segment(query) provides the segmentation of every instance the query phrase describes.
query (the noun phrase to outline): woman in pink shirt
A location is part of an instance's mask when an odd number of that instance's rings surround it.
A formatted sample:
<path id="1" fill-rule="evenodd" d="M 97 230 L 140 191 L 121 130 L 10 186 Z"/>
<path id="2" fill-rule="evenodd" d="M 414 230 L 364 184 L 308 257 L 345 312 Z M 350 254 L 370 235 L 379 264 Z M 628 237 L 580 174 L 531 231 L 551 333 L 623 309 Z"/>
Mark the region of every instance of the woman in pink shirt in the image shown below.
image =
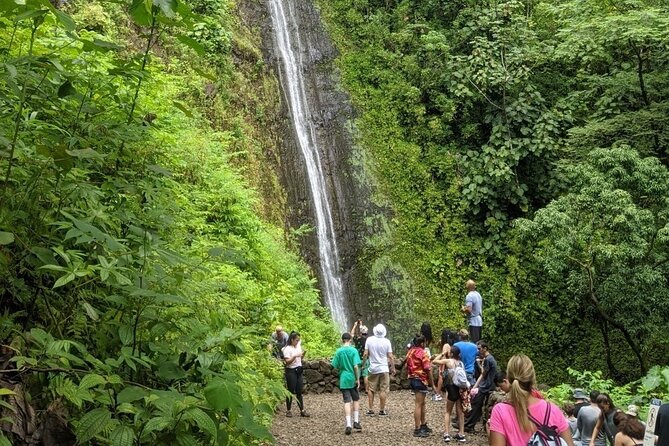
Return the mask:
<path id="1" fill-rule="evenodd" d="M 491 414 L 489 442 L 489 446 L 527 446 L 529 440 L 537 429 L 537 425 L 529 417 L 542 422 L 547 419 L 546 425 L 551 426 L 565 441 L 568 446 L 574 446 L 569 426 L 566 419 L 559 408 L 550 402 L 540 399 L 533 395 L 533 390 L 536 385 L 536 378 L 533 364 L 529 357 L 521 354 L 513 356 L 509 361 L 507 367 L 507 379 L 512 385 L 507 397 L 507 402 L 495 405 Z"/>

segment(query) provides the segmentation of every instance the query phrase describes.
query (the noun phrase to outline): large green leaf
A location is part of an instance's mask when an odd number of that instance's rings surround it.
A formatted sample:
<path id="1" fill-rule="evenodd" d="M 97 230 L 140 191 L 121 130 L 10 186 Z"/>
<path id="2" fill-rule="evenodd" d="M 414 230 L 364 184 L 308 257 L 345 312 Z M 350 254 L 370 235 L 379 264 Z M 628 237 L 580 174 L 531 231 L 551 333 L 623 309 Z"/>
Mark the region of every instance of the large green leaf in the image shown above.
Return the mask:
<path id="1" fill-rule="evenodd" d="M 133 0 L 129 10 L 129 14 L 135 23 L 142 26 L 147 26 L 151 25 L 152 21 L 152 17 L 151 8 L 147 8 L 147 3 L 143 0 Z"/>
<path id="2" fill-rule="evenodd" d="M 123 425 L 119 425 L 114 429 L 110 435 L 110 440 L 111 446 L 132 446 L 135 441 L 135 434 L 133 430 L 128 426 Z"/>
<path id="3" fill-rule="evenodd" d="M 105 408 L 96 408 L 84 415 L 78 422 L 76 432 L 78 442 L 83 443 L 87 442 L 106 428 L 111 421 L 111 412 Z"/>
<path id="4" fill-rule="evenodd" d="M 8 232 L 0 231 L 0 245 L 7 245 L 13 243 L 15 239 L 13 233 Z"/>
<path id="5" fill-rule="evenodd" d="M 153 0 L 153 4 L 159 8 L 167 17 L 173 17 L 176 15 L 178 4 L 177 0 Z"/>
<path id="6" fill-rule="evenodd" d="M 223 410 L 241 406 L 243 399 L 238 385 L 231 382 L 220 379 L 214 381 L 204 389 L 204 394 L 207 401 L 211 406 L 213 408 L 217 410 Z"/>
<path id="7" fill-rule="evenodd" d="M 214 421 L 211 416 L 210 416 L 200 408 L 195 407 L 187 410 L 184 414 L 184 419 L 190 420 L 194 422 L 198 428 L 207 433 L 215 440 L 217 436 L 217 427 Z"/>

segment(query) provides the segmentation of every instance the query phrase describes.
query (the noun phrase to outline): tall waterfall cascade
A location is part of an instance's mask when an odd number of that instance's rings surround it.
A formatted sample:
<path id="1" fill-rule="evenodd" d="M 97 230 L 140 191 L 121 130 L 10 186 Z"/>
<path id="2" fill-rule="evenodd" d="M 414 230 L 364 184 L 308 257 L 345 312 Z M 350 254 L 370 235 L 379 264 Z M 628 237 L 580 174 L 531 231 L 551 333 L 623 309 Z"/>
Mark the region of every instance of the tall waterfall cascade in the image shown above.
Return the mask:
<path id="1" fill-rule="evenodd" d="M 275 46 L 280 62 L 279 70 L 280 80 L 290 112 L 296 139 L 306 167 L 315 216 L 321 283 L 321 287 L 325 302 L 329 308 L 335 322 L 341 330 L 346 330 L 348 316 L 346 311 L 344 289 L 341 276 L 340 259 L 338 250 L 330 196 L 327 185 L 326 176 L 319 151 L 319 145 L 307 95 L 303 74 L 307 68 L 303 58 L 305 49 L 301 40 L 295 15 L 293 0 L 268 0 Z"/>

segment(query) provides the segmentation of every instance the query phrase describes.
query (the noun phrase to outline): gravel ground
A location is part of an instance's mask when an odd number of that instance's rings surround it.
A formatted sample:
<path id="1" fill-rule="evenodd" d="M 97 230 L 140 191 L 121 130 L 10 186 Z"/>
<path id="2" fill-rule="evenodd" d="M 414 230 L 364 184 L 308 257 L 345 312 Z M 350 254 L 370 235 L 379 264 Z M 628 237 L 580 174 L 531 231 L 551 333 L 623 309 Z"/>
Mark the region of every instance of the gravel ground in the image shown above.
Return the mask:
<path id="1" fill-rule="evenodd" d="M 444 424 L 445 400 L 440 402 L 427 400 L 427 416 L 428 424 L 434 431 L 429 438 L 413 438 L 413 420 L 414 398 L 408 390 L 390 392 L 386 409 L 390 415 L 383 417 L 376 415 L 372 417 L 363 414 L 367 409 L 367 397 L 361 397 L 361 416 L 362 432 L 353 431 L 352 435 L 344 435 L 345 425 L 341 393 L 308 394 L 304 396 L 305 406 L 311 417 L 301 418 L 297 406 L 293 401 L 293 418 L 285 417 L 285 405 L 281 406 L 273 423 L 272 432 L 278 446 L 318 446 L 363 445 L 386 446 L 423 445 L 445 445 L 442 439 Z M 474 434 L 467 434 L 465 444 L 451 441 L 451 445 L 473 445 L 480 446 L 487 445 L 487 438 L 484 433 L 478 432 Z M 378 414 L 378 400 L 375 399 L 375 409 Z M 458 432 L 452 429 L 451 435 Z M 480 422 L 476 428 L 481 429 Z"/>

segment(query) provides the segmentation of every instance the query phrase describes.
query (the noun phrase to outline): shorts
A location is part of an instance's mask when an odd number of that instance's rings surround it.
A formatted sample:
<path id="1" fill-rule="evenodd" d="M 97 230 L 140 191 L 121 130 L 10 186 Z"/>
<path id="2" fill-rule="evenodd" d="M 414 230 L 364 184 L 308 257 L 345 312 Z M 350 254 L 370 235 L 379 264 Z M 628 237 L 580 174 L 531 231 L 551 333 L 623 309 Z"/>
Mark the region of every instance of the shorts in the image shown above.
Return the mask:
<path id="1" fill-rule="evenodd" d="M 418 378 L 411 378 L 410 381 L 410 388 L 415 392 L 428 393 L 428 389 L 426 385 Z"/>
<path id="2" fill-rule="evenodd" d="M 384 373 L 371 374 L 368 376 L 369 390 L 373 392 L 389 392 L 390 383 L 389 372 Z"/>
<path id="3" fill-rule="evenodd" d="M 447 384 L 443 387 L 445 387 L 445 391 L 447 392 L 447 397 L 448 401 L 455 402 L 459 400 L 460 398 L 460 388 L 457 386 L 453 384 Z"/>
<path id="4" fill-rule="evenodd" d="M 356 387 L 351 389 L 340 389 L 342 393 L 343 399 L 344 402 L 347 403 L 353 401 L 359 401 L 359 393 Z"/>

